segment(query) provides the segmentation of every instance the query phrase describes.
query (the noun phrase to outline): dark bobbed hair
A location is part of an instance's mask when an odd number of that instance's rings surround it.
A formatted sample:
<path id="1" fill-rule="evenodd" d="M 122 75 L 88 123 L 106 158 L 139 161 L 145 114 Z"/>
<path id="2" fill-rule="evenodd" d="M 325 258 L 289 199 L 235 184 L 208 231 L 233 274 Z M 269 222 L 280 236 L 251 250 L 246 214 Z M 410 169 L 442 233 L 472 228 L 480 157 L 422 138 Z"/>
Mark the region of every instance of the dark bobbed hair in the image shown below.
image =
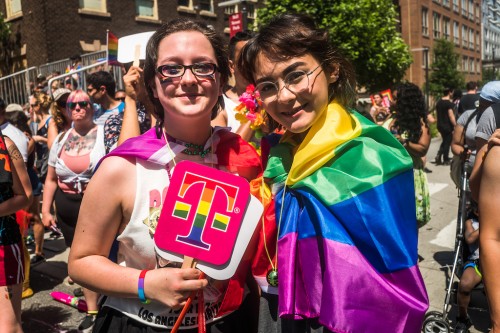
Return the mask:
<path id="1" fill-rule="evenodd" d="M 338 79 L 328 87 L 330 99 L 334 99 L 342 105 L 349 108 L 354 107 L 356 98 L 356 89 L 355 73 L 351 64 L 334 46 L 330 41 L 328 31 L 317 28 L 312 18 L 302 14 L 282 14 L 273 19 L 266 25 L 260 28 L 259 33 L 245 45 L 238 60 L 238 69 L 246 80 L 255 84 L 254 74 L 256 70 L 258 57 L 261 53 L 272 61 L 280 62 L 310 54 L 322 65 L 323 70 L 333 71 L 338 66 L 339 74 Z M 270 127 L 274 125 L 271 120 Z"/>
<path id="2" fill-rule="evenodd" d="M 223 38 L 218 35 L 212 27 L 204 23 L 184 18 L 179 18 L 168 22 L 160 27 L 151 37 L 148 42 L 146 49 L 146 56 L 144 66 L 144 80 L 149 97 L 153 103 L 154 107 L 154 116 L 163 123 L 164 115 L 163 107 L 159 101 L 159 99 L 154 97 L 153 90 L 158 58 L 158 48 L 161 41 L 168 36 L 176 32 L 193 31 L 202 33 L 209 41 L 213 48 L 215 53 L 218 70 L 220 74 L 222 86 L 226 84 L 230 75 L 229 62 L 225 45 Z M 223 107 L 223 99 L 221 95 L 212 111 L 212 116 L 216 115 L 219 109 Z"/>
<path id="3" fill-rule="evenodd" d="M 228 45 L 228 54 L 229 58 L 231 61 L 235 61 L 235 52 L 236 44 L 239 42 L 243 41 L 247 41 L 254 37 L 255 33 L 251 31 L 247 30 L 246 31 L 242 31 L 238 32 L 232 37 L 231 38 Z"/>
<path id="4" fill-rule="evenodd" d="M 394 106 L 394 111 L 395 125 L 398 129 L 398 134 L 408 133 L 408 140 L 414 143 L 418 142 L 422 134 L 422 130 L 421 126 L 422 122 L 428 127 L 426 106 L 424 96 L 419 87 L 412 83 L 407 82 L 399 84 L 396 88 L 397 94 L 396 104 Z"/>
<path id="5" fill-rule="evenodd" d="M 108 95 L 113 98 L 115 93 L 116 87 L 116 83 L 114 77 L 109 72 L 105 71 L 98 71 L 89 75 L 86 80 L 87 84 L 88 85 L 92 84 L 93 88 L 98 89 L 102 86 L 105 86 Z"/>
<path id="6" fill-rule="evenodd" d="M 443 95 L 446 96 L 453 92 L 454 90 L 454 89 L 449 87 L 445 87 L 442 91 Z"/>

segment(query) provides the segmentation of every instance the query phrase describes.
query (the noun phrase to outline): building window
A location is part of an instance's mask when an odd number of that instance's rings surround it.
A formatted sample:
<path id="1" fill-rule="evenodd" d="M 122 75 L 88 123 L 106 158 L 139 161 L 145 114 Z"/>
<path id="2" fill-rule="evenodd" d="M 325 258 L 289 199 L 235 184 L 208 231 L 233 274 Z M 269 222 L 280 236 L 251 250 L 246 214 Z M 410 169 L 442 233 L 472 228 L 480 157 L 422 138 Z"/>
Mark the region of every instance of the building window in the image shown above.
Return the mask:
<path id="1" fill-rule="evenodd" d="M 136 0 L 136 13 L 137 17 L 141 18 L 145 18 L 157 20 L 158 19 L 157 0 Z"/>
<path id="2" fill-rule="evenodd" d="M 228 6 L 224 8 L 224 13 L 227 15 L 231 15 L 238 12 L 238 6 L 236 5 L 234 6 Z"/>
<path id="3" fill-rule="evenodd" d="M 476 5 L 476 9 L 475 11 L 476 23 L 478 23 L 479 25 L 480 21 L 480 7 L 477 3 Z"/>
<path id="4" fill-rule="evenodd" d="M 214 13 L 214 9 L 213 0 L 199 0 L 199 6 L 200 10 L 208 12 Z"/>
<path id="5" fill-rule="evenodd" d="M 467 27 L 464 25 L 462 25 L 462 47 L 467 48 L 468 44 L 467 35 L 468 37 L 467 31 Z"/>
<path id="6" fill-rule="evenodd" d="M 468 71 L 468 63 L 467 58 L 465 55 L 462 59 L 462 71 L 466 71 L 464 72 Z"/>
<path id="7" fill-rule="evenodd" d="M 426 8 L 422 8 L 422 33 L 424 36 L 428 36 L 428 9 Z"/>
<path id="8" fill-rule="evenodd" d="M 458 13 L 459 11 L 459 0 L 453 0 L 453 11 Z"/>
<path id="9" fill-rule="evenodd" d="M 474 5 L 473 0 L 469 0 L 468 13 L 469 11 L 469 19 L 473 21 L 474 19 Z"/>
<path id="10" fill-rule="evenodd" d="M 474 50 L 474 33 L 473 29 L 469 29 L 469 49 Z"/>
<path id="11" fill-rule="evenodd" d="M 433 34 L 434 38 L 440 38 L 441 32 L 441 19 L 440 15 L 435 12 L 433 14 Z"/>
<path id="12" fill-rule="evenodd" d="M 481 72 L 481 61 L 480 59 L 476 59 L 476 72 L 479 73 Z"/>
<path id="13" fill-rule="evenodd" d="M 454 41 L 455 45 L 459 45 L 459 23 L 455 21 L 454 22 L 453 31 Z"/>
<path id="14" fill-rule="evenodd" d="M 476 32 L 476 40 L 475 38 L 476 44 L 476 51 L 480 52 L 480 44 L 481 42 L 480 37 L 480 33 L 478 32 Z"/>
<path id="15" fill-rule="evenodd" d="M 462 11 L 461 11 L 463 16 L 467 17 L 467 0 L 462 0 L 461 3 L 461 7 Z"/>
<path id="16" fill-rule="evenodd" d="M 443 0 L 443 6 L 449 8 L 450 6 L 450 0 Z"/>
<path id="17" fill-rule="evenodd" d="M 183 7 L 190 8 L 188 9 L 193 9 L 193 5 L 192 0 L 178 0 L 178 6 Z"/>
<path id="18" fill-rule="evenodd" d="M 439 4 L 440 2 L 440 0 L 434 0 L 432 1 Z"/>
<path id="19" fill-rule="evenodd" d="M 15 17 L 21 16 L 22 14 L 21 0 L 7 0 L 5 1 L 6 5 L 6 9 L 7 19 Z"/>
<path id="20" fill-rule="evenodd" d="M 257 15 L 256 14 L 256 10 L 254 4 L 248 3 L 247 1 L 247 18 L 250 19 L 254 20 L 255 19 Z"/>
<path id="21" fill-rule="evenodd" d="M 450 26 L 450 22 L 449 18 L 443 18 L 443 37 L 448 40 L 450 40 L 450 32 L 451 27 Z"/>
<path id="22" fill-rule="evenodd" d="M 106 5 L 106 0 L 79 0 L 80 8 L 80 9 L 95 12 L 103 12 L 103 13 L 107 12 Z"/>

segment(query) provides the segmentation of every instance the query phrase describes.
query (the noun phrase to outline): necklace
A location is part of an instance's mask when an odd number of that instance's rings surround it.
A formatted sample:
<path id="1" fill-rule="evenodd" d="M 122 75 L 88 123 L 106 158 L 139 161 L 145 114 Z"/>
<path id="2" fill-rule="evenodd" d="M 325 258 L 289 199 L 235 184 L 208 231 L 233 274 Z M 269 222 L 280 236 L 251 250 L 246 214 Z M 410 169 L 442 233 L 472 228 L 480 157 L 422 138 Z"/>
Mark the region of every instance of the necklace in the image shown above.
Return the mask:
<path id="1" fill-rule="evenodd" d="M 283 213 L 284 201 L 285 194 L 286 190 L 286 185 L 288 178 L 285 181 L 283 190 L 282 199 L 282 204 L 280 208 L 280 215 L 278 220 L 276 240 L 276 247 L 275 254 L 276 258 L 274 264 L 267 247 L 266 235 L 265 231 L 264 214 L 262 215 L 261 220 L 262 224 L 264 245 L 267 257 L 271 265 L 271 269 L 267 272 L 266 276 L 266 280 L 271 286 L 276 287 L 278 286 L 278 273 L 277 269 L 278 255 L 278 242 L 280 231 L 281 221 Z M 262 197 L 262 192 L 261 195 Z"/>
<path id="2" fill-rule="evenodd" d="M 205 149 L 203 144 L 201 145 L 185 142 L 175 138 L 167 134 L 165 140 L 168 141 L 166 142 L 171 141 L 184 146 L 187 148 L 181 152 L 187 155 L 198 155 L 202 157 L 203 158 L 210 152 L 211 152 L 212 148 L 211 146 Z"/>

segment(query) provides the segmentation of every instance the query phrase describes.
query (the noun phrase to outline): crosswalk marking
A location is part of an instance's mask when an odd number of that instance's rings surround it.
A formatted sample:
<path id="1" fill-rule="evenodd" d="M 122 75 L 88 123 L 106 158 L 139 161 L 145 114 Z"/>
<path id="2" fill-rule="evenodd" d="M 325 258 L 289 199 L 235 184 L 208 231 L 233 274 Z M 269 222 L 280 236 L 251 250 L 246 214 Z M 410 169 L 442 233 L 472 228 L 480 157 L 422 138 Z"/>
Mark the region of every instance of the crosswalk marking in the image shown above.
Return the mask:
<path id="1" fill-rule="evenodd" d="M 450 249 L 454 249 L 455 244 L 456 226 L 457 221 L 458 220 L 454 219 L 445 227 L 439 231 L 439 232 L 434 239 L 429 242 L 432 244 L 437 245 L 441 247 L 449 248 Z"/>

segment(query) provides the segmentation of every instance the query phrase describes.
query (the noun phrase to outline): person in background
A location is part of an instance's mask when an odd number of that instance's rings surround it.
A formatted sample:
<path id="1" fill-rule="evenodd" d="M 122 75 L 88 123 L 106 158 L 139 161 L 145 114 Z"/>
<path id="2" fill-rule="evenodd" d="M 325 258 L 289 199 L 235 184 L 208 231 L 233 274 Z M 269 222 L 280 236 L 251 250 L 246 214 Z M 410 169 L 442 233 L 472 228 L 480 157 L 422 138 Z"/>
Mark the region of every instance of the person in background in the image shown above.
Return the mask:
<path id="1" fill-rule="evenodd" d="M 463 271 L 460 279 L 457 296 L 458 312 L 454 333 L 468 333 L 472 323 L 467 310 L 470 302 L 472 290 L 481 282 L 482 278 L 479 262 L 480 258 L 479 249 L 479 213 L 477 208 L 477 204 L 474 201 L 471 205 L 471 210 L 464 226 L 464 240 L 468 248 L 468 255 L 463 266 Z"/>
<path id="2" fill-rule="evenodd" d="M 43 224 L 47 227 L 59 227 L 63 234 L 67 248 L 73 245 L 73 239 L 81 203 L 89 181 L 98 162 L 105 154 L 103 130 L 102 126 L 97 126 L 93 121 L 94 110 L 88 95 L 83 90 L 75 90 L 68 96 L 66 107 L 74 126 L 68 131 L 60 133 L 54 142 L 50 151 L 48 172 L 43 191 L 42 216 Z M 88 329 L 93 325 L 98 309 L 98 294 L 83 287 L 83 292 L 88 308 L 87 315 L 79 326 L 80 331 Z M 51 214 L 52 203 L 55 203 L 56 218 Z"/>
<path id="3" fill-rule="evenodd" d="M 38 177 L 43 184 L 47 175 L 49 154 L 48 141 L 48 136 L 55 136 L 57 132 L 57 126 L 49 112 L 52 102 L 52 98 L 44 92 L 38 92 L 31 96 L 30 97 L 30 105 L 34 115 L 36 116 L 38 126 L 32 136 L 35 142 L 35 166 Z M 45 261 L 45 257 L 43 251 L 44 236 L 45 230 L 41 220 L 35 218 L 33 226 L 33 230 L 35 242 L 35 255 L 31 260 L 31 264 L 35 265 Z"/>
<path id="4" fill-rule="evenodd" d="M 92 103 L 97 104 L 93 106 L 96 108 L 94 122 L 98 125 L 103 126 L 109 116 L 123 112 L 125 105 L 122 101 L 115 100 L 114 96 L 115 94 L 116 84 L 112 75 L 106 71 L 100 71 L 90 74 L 87 78 L 87 92 L 91 99 Z"/>
<path id="5" fill-rule="evenodd" d="M 179 263 L 161 261 L 154 249 L 155 217 L 162 205 L 162 195 L 170 183 L 170 178 L 178 163 L 185 160 L 234 173 L 250 181 L 261 172 L 260 158 L 252 147 L 238 136 L 220 127 L 212 128 L 211 119 L 220 107 L 222 93 L 230 72 L 223 39 L 208 25 L 183 18 L 179 18 L 164 24 L 149 39 L 143 73 L 148 95 L 153 103 L 157 125 L 144 134 L 130 139 L 115 149 L 103 160 L 88 187 L 83 202 L 69 259 L 69 272 L 75 281 L 107 296 L 94 327 L 94 333 L 109 332 L 161 332 L 171 330 L 178 315 L 173 312 L 183 306 L 190 293 L 202 291 L 209 282 L 200 276 L 200 271 L 193 268 L 179 268 Z M 247 259 L 241 263 L 234 277 L 228 281 L 210 281 L 211 296 L 206 293 L 202 315 L 206 314 L 206 332 L 248 332 L 252 322 L 258 320 L 237 309 L 246 296 L 244 289 L 249 263 Z M 198 298 L 195 298 L 180 327 L 181 331 L 187 333 L 198 332 Z M 119 242 L 117 264 L 108 258 L 114 240 Z M 167 320 L 150 320 L 141 314 L 146 312 Z M 101 199 L 105 192 L 106 200 Z"/>
<path id="6" fill-rule="evenodd" d="M 397 97 L 393 115 L 393 121 L 389 127 L 391 131 L 406 149 L 412 158 L 413 162 L 415 191 L 416 209 L 418 227 L 420 228 L 430 221 L 430 200 L 427 177 L 424 170 L 424 164 L 422 159 L 426 154 L 429 148 L 431 137 L 429 127 L 427 123 L 427 112 L 424 97 L 421 90 L 414 83 L 402 83 L 397 88 Z"/>
<path id="7" fill-rule="evenodd" d="M 449 165 L 450 161 L 449 153 L 453 134 L 453 130 L 456 124 L 455 117 L 455 105 L 452 101 L 453 89 L 447 87 L 443 92 L 443 97 L 436 103 L 437 121 L 437 127 L 442 139 L 442 141 L 434 161 L 435 165 Z"/>
<path id="8" fill-rule="evenodd" d="M 380 93 L 374 93 L 373 96 L 374 105 L 370 108 L 370 114 L 376 123 L 380 125 L 385 121 L 390 114 L 389 109 L 383 105 L 383 99 Z"/>
<path id="9" fill-rule="evenodd" d="M 6 117 L 8 121 L 25 134 L 28 139 L 28 158 L 26 164 L 27 173 L 30 181 L 33 199 L 30 205 L 24 208 L 23 211 L 16 213 L 16 219 L 19 214 L 18 222 L 21 226 L 22 232 L 24 229 L 23 237 L 27 235 L 28 228 L 30 224 L 37 225 L 34 229 L 41 225 L 40 212 L 40 199 L 42 192 L 42 184 L 38 177 L 34 167 L 35 157 L 35 142 L 31 136 L 31 130 L 28 124 L 28 117 L 24 112 L 21 106 L 17 104 L 9 104 L 6 109 Z M 30 257 L 27 246 L 23 246 L 25 271 L 23 286 L 22 299 L 33 296 L 33 291 L 30 286 Z M 41 253 L 40 244 L 35 243 L 35 252 Z"/>
<path id="10" fill-rule="evenodd" d="M 106 121 L 104 125 L 106 153 L 107 153 L 124 142 L 129 138 L 137 136 L 144 133 L 151 128 L 153 122 L 151 118 L 154 108 L 147 94 L 143 79 L 143 72 L 141 67 L 129 66 L 127 73 L 123 77 L 126 97 L 124 99 L 125 105 L 124 112 L 111 115 Z"/>
<path id="11" fill-rule="evenodd" d="M 235 108 L 240 104 L 239 97 L 245 92 L 249 82 L 242 77 L 236 65 L 239 56 L 244 45 L 253 37 L 253 33 L 250 31 L 242 31 L 237 33 L 230 39 L 228 47 L 229 64 L 234 80 L 234 86 L 228 86 L 228 89 L 223 93 L 224 104 L 224 108 L 211 123 L 214 125 L 225 126 L 230 127 L 232 132 L 238 134 L 248 141 L 252 136 L 252 131 L 249 127 L 250 123 L 248 122 L 243 126 L 235 117 L 236 113 Z"/>
<path id="12" fill-rule="evenodd" d="M 253 264 L 253 273 L 261 289 L 259 321 L 259 332 L 371 332 L 420 333 L 428 301 L 426 290 L 417 265 L 417 230 L 412 161 L 407 151 L 386 129 L 371 122 L 351 109 L 355 101 L 356 82 L 351 64 L 332 44 L 327 31 L 318 28 L 311 17 L 298 14 L 281 14 L 262 27 L 257 35 L 244 46 L 238 65 L 243 76 L 257 88 L 266 112 L 272 120 L 269 124 L 271 132 L 279 123 L 286 129 L 284 136 L 272 143 L 263 178 L 256 178 L 254 192 L 266 205 Z M 370 292 L 359 292 L 359 286 L 363 286 Z M 388 317 L 386 308 L 392 308 Z"/>
<path id="13" fill-rule="evenodd" d="M 465 111 L 470 110 L 476 109 L 479 105 L 478 104 L 480 95 L 477 92 L 478 85 L 477 82 L 471 81 L 466 83 L 466 88 L 467 92 L 462 97 L 460 100 L 457 111 L 457 118 L 461 116 Z"/>
<path id="14" fill-rule="evenodd" d="M 19 226 L 16 221 L 15 212 L 29 205 L 32 198 L 31 193 L 31 187 L 22 156 L 13 141 L 8 137 L 3 135 L 0 129 L 0 183 L 0 308 L 2 312 L 0 319 L 0 332 L 22 333 L 21 318 L 21 305 L 24 274 L 24 264 L 22 251 L 23 241 Z M 0 111 L 5 109 L 5 105 L 0 98 Z"/>
<path id="15" fill-rule="evenodd" d="M 51 131 L 48 133 L 47 140 L 48 149 L 50 150 L 55 139 L 60 132 L 68 130 L 71 128 L 71 120 L 66 110 L 66 102 L 71 90 L 64 88 L 60 88 L 53 92 L 53 103 L 51 104 L 50 111 L 57 129 L 57 131 Z"/>
<path id="16" fill-rule="evenodd" d="M 116 100 L 124 102 L 126 97 L 126 93 L 125 90 L 121 89 L 120 90 L 116 90 L 114 97 L 115 99 Z"/>
<path id="17" fill-rule="evenodd" d="M 478 202 L 479 189 L 481 183 L 482 164 L 485 156 L 488 151 L 489 144 L 497 130 L 497 120 L 500 109 L 500 81 L 491 81 L 486 84 L 483 87 L 480 94 L 479 105 L 478 109 L 482 111 L 477 121 L 477 125 L 475 135 L 475 140 L 476 156 L 481 157 L 475 159 L 472 171 L 469 179 L 469 183 L 472 199 Z"/>

